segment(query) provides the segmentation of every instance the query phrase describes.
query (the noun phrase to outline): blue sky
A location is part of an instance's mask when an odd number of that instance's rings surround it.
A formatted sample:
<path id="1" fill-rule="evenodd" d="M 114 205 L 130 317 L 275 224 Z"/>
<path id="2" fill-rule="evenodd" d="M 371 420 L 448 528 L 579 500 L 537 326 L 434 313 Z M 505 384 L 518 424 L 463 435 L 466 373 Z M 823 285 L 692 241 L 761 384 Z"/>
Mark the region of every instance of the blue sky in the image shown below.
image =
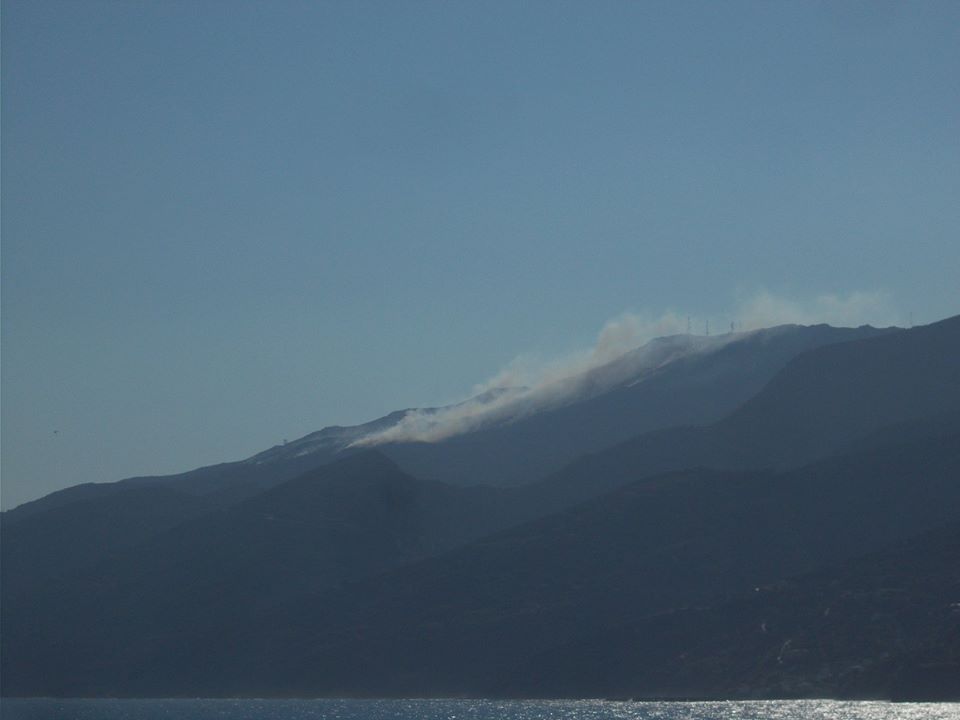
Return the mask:
<path id="1" fill-rule="evenodd" d="M 648 319 L 691 316 L 720 325 L 763 307 L 771 321 L 799 319 L 887 323 L 932 321 L 958 312 L 960 255 L 960 3 L 716 2 L 64 2 L 5 0 L 2 9 L 2 175 L 3 507 L 71 484 L 174 471 L 241 457 L 327 425 L 361 422 L 397 408 L 458 400 L 520 355 L 551 359 L 590 346 L 604 324 L 626 312 Z"/>

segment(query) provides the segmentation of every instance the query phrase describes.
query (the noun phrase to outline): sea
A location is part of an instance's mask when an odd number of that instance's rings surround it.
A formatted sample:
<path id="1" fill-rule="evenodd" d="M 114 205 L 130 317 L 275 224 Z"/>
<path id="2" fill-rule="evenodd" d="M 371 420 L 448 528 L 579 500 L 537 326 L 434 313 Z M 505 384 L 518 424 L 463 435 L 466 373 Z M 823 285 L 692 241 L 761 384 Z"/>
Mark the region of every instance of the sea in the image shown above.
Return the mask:
<path id="1" fill-rule="evenodd" d="M 432 700 L 363 700 L 329 699 L 293 700 L 224 699 L 3 699 L 0 703 L 0 716 L 5 720 L 407 720 L 907 720 L 960 720 L 960 703 L 902 703 L 818 700 L 784 701 L 651 702 L 627 702 L 596 700 L 558 701 Z"/>

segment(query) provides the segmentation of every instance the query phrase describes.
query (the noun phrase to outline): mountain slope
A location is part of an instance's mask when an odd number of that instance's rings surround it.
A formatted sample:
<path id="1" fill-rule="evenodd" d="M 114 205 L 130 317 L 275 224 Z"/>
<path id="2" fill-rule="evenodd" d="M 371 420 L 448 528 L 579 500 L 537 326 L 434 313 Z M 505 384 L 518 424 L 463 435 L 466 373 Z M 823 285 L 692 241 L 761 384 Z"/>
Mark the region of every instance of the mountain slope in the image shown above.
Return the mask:
<path id="1" fill-rule="evenodd" d="M 273 648 L 276 674 L 262 682 L 290 693 L 416 695 L 489 693 L 503 684 L 506 676 L 525 671 L 535 658 L 567 642 L 603 634 L 614 627 L 667 611 L 731 597 L 797 573 L 810 571 L 861 555 L 960 516 L 960 436 L 956 427 L 940 437 L 855 457 L 838 458 L 786 475 L 692 471 L 641 481 L 572 510 L 493 536 L 450 554 L 307 602 L 288 612 L 276 626 L 265 626 L 254 647 Z M 581 688 L 588 697 L 598 691 Z"/>
<path id="2" fill-rule="evenodd" d="M 711 426 L 656 431 L 579 460 L 555 475 L 523 488 L 456 487 L 413 479 L 381 455 L 364 453 L 240 499 L 208 494 L 213 510 L 156 530 L 72 575 L 41 578 L 31 593 L 18 593 L 29 581 L 4 582 L 4 694 L 448 694 L 487 692 L 504 686 L 503 669 L 529 667 L 534 658 L 618 627 L 645 623 L 650 616 L 698 605 L 714 606 L 751 588 L 848 559 L 960 516 L 957 481 L 960 471 L 960 317 L 934 325 L 816 349 L 795 358 L 752 400 Z M 38 523 L 77 504 L 33 507 L 10 527 Z M 140 489 L 172 488 L 150 482 L 119 484 Z M 487 532 L 512 525 L 517 527 L 476 541 Z M 820 458 L 801 470 L 783 470 Z"/>
<path id="3" fill-rule="evenodd" d="M 210 512 L 214 506 L 208 499 L 187 495 L 165 487 L 140 487 L 129 485 L 105 490 L 96 486 L 81 486 L 69 502 L 53 503 L 42 512 L 31 512 L 27 505 L 4 514 L 0 529 L 0 584 L 5 601 L 16 595 L 28 598 L 47 582 L 69 579 L 84 569 L 122 553 L 151 537 L 171 529 L 186 521 Z"/>
<path id="4" fill-rule="evenodd" d="M 44 678 L 58 682 L 54 694 L 70 693 L 69 687 L 82 687 L 86 673 L 109 661 L 144 672 L 152 657 L 199 641 L 227 649 L 278 603 L 338 586 L 441 551 L 512 522 L 513 506 L 506 501 L 508 492 L 491 488 L 461 488 L 410 478 L 384 456 L 369 450 L 304 475 L 237 504 L 182 521 L 131 546 L 107 554 L 71 574 L 50 576 L 20 544 L 4 545 L 3 624 L 3 688 L 33 687 Z M 7 568 L 7 554 L 21 560 Z M 56 658 L 41 657 L 52 646 Z M 60 677 L 59 668 L 74 668 Z M 102 632 L 111 638 L 104 646 Z M 133 488 L 155 492 L 161 488 Z"/>
<path id="5" fill-rule="evenodd" d="M 894 329 L 820 327 L 784 326 L 733 336 L 660 338 L 586 374 L 569 379 L 566 384 L 578 389 L 557 406 L 501 420 L 472 432 L 435 443 L 389 443 L 378 447 L 412 474 L 460 484 L 517 484 L 545 475 L 584 453 L 595 451 L 646 431 L 681 424 L 706 424 L 725 415 L 760 389 L 786 363 L 802 351 L 827 344 L 898 332 Z M 112 483 L 87 484 L 62 490 L 3 513 L 7 523 L 74 501 L 105 497 L 124 484 L 161 485 L 183 493 L 208 496 L 220 506 L 237 501 L 352 453 L 352 443 L 395 426 L 411 413 L 434 415 L 450 408 L 396 411 L 369 423 L 348 427 L 332 426 L 259 453 L 243 461 L 223 463 L 169 476 L 143 476 Z M 471 401 L 486 402 L 497 395 L 489 393 Z"/>
<path id="6" fill-rule="evenodd" d="M 869 337 L 899 332 L 868 329 L 784 326 L 738 336 L 703 338 L 687 336 L 659 339 L 570 381 L 574 387 L 557 407 L 436 443 L 389 444 L 379 447 L 406 468 L 415 467 L 421 477 L 440 477 L 462 485 L 485 479 L 509 483 L 531 479 L 568 459 L 644 430 L 682 421 L 706 422 L 742 401 L 799 351 L 854 337 Z M 187 519 L 233 505 L 358 450 L 347 448 L 355 440 L 396 426 L 410 411 L 399 411 L 365 425 L 329 428 L 258 454 L 245 461 L 212 466 L 173 476 L 134 478 L 116 483 L 76 485 L 2 514 L 3 559 L 14 585 L 27 592 L 41 579 L 73 575 L 101 557 L 114 555 Z M 516 495 L 514 518 L 518 520 L 533 518 L 570 503 L 557 491 Z M 574 501 L 591 494 L 578 491 L 571 494 Z M 427 409 L 426 415 L 441 413 L 444 409 Z M 31 564 L 31 573 L 16 569 Z M 496 394 L 479 400 L 496 400 Z"/>
<path id="7" fill-rule="evenodd" d="M 954 523 L 832 568 L 759 587 L 726 603 L 672 611 L 559 646 L 504 674 L 498 693 L 555 697 L 576 697 L 599 694 L 605 697 L 844 697 L 904 700 L 960 700 L 960 545 L 960 526 Z"/>
<path id="8" fill-rule="evenodd" d="M 718 602 L 791 575 L 832 565 L 960 517 L 960 418 L 955 418 L 922 440 L 828 460 L 791 473 L 690 471 L 639 481 L 576 508 L 495 534 L 448 553 L 391 570 L 381 563 L 391 553 L 413 560 L 423 536 L 414 531 L 422 511 L 380 515 L 365 492 L 347 492 L 326 528 L 323 511 L 293 487 L 279 487 L 247 514 L 254 524 L 228 523 L 232 530 L 220 543 L 179 531 L 199 557 L 174 556 L 165 564 L 147 552 L 129 556 L 140 568 L 103 569 L 53 595 L 49 604 L 5 611 L 4 690 L 7 694 L 100 695 L 437 695 L 507 692 L 506 676 L 526 677 L 542 655 L 668 611 Z M 391 470 L 386 460 L 362 457 L 390 482 L 370 481 L 370 467 L 358 468 L 360 483 L 392 506 L 424 508 L 405 494 L 416 483 Z M 277 546 L 255 529 L 265 510 L 319 518 L 316 530 L 303 530 L 296 543 Z M 350 570 L 336 583 L 310 584 L 310 570 L 324 563 L 323 541 L 353 544 Z M 353 485 L 348 471 L 325 491 L 324 508 Z M 361 579 L 352 570 L 365 560 L 388 571 Z M 183 561 L 196 570 L 181 572 Z"/>
<path id="9" fill-rule="evenodd" d="M 697 466 L 726 469 L 795 467 L 857 446 L 885 427 L 949 415 L 960 408 L 960 315 L 931 325 L 882 336 L 824 346 L 796 356 L 763 389 L 734 412 L 711 426 L 664 429 L 647 433 L 605 451 L 581 458 L 529 490 L 557 508 L 591 497 L 637 479 L 659 473 Z"/>
<path id="10" fill-rule="evenodd" d="M 783 326 L 742 334 L 699 339 L 688 336 L 661 338 L 571 382 L 582 390 L 563 403 L 520 414 L 513 419 L 435 442 L 391 443 L 379 447 L 411 474 L 462 484 L 519 485 L 553 473 L 584 454 L 598 452 L 646 432 L 682 425 L 706 425 L 720 420 L 763 388 L 790 360 L 802 352 L 835 343 L 880 336 L 898 332 L 864 327 L 855 329 L 822 326 Z"/>

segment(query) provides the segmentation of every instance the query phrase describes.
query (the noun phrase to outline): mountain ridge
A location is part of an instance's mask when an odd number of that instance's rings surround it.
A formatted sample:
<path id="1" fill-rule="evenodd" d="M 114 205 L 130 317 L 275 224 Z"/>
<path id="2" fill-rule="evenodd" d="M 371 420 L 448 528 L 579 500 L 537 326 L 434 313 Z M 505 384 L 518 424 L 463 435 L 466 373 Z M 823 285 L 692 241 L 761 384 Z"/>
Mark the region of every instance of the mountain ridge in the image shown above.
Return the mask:
<path id="1" fill-rule="evenodd" d="M 364 450 L 241 497 L 196 496 L 151 483 L 121 485 L 149 505 L 149 493 L 163 489 L 173 508 L 142 527 L 143 534 L 98 555 L 95 536 L 74 556 L 56 551 L 98 513 L 104 498 L 58 504 L 2 517 L 3 695 L 270 695 L 511 693 L 502 675 L 505 668 L 530 676 L 534 658 L 607 640 L 615 629 L 640 627 L 659 614 L 709 607 L 716 617 L 737 617 L 724 607 L 752 589 L 804 573 L 816 573 L 960 518 L 960 316 L 924 329 L 890 332 L 809 350 L 789 361 L 759 393 L 713 425 L 655 430 L 575 461 L 560 472 L 518 487 L 464 486 L 418 478 L 384 452 Z M 894 687 L 891 674 L 906 666 L 877 666 L 873 687 Z M 538 681 L 512 685 L 520 695 L 551 684 L 541 673 Z M 43 521 L 62 522 L 78 512 L 59 535 Z M 920 673 L 913 686 L 945 687 Z M 805 682 L 801 666 L 788 682 Z M 773 680 L 755 690 L 775 694 Z"/>
<path id="2" fill-rule="evenodd" d="M 379 447 L 412 474 L 466 484 L 516 484 L 550 474 L 580 454 L 595 451 L 652 428 L 681 424 L 694 420 L 701 424 L 726 413 L 755 392 L 795 354 L 811 347 L 858 337 L 900 332 L 900 328 L 834 328 L 826 325 L 808 326 L 784 325 L 734 336 L 713 336 L 713 353 L 696 353 L 692 359 L 731 352 L 731 347 L 744 344 L 769 346 L 775 338 L 784 342 L 761 364 L 754 362 L 740 371 L 742 386 L 731 393 L 729 388 L 714 388 L 719 399 L 711 401 L 697 389 L 721 381 L 708 366 L 693 369 L 707 374 L 681 399 L 675 384 L 657 393 L 652 401 L 641 394 L 636 399 L 620 399 L 614 418 L 598 422 L 610 408 L 586 409 L 592 420 L 587 426 L 592 434 L 585 446 L 584 423 L 577 419 L 574 404 L 598 404 L 596 394 L 545 412 L 557 416 L 555 431 L 537 438 L 528 434 L 505 451 L 495 447 L 502 438 L 495 427 L 448 439 L 447 443 L 435 443 L 428 449 L 422 443 L 390 444 Z M 166 476 L 138 476 L 117 481 L 72 486 L 5 511 L 2 516 L 11 522 L 54 505 L 106 494 L 121 484 L 162 484 L 184 493 L 213 496 L 226 505 L 325 464 L 341 454 L 355 452 L 352 442 L 395 425 L 411 412 L 436 413 L 445 408 L 428 408 L 421 410 L 398 410 L 358 426 L 329 426 L 282 445 L 272 447 L 241 460 L 220 463 Z M 628 358 L 645 350 L 645 345 L 572 379 L 573 384 L 590 384 L 589 378 L 605 372 L 605 368 L 627 385 L 633 378 L 623 369 L 637 363 Z M 526 457 L 533 453 L 532 440 L 541 448 L 535 464 L 504 459 L 519 456 L 518 444 Z M 531 420 L 522 417 L 506 424 L 506 434 L 515 433 Z M 655 412 L 637 421 L 637 408 L 652 402 Z M 671 364 L 682 385 L 684 356 Z M 490 433 L 492 439 L 481 441 L 481 448 L 469 436 Z M 499 469 L 487 471 L 482 468 L 497 460 Z M 709 338 L 688 336 L 692 344 Z M 612 387 L 599 395 L 609 397 Z M 702 409 L 708 402 L 714 402 L 707 411 Z M 680 408 L 679 414 L 669 408 Z"/>

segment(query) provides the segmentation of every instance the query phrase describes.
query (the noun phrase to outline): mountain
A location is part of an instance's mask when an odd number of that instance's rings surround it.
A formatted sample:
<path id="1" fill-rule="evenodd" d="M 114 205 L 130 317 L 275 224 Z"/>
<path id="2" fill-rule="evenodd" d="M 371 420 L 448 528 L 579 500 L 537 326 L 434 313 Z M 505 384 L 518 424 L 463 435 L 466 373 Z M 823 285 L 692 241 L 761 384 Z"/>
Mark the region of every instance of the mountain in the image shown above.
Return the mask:
<path id="1" fill-rule="evenodd" d="M 0 530 L 0 579 L 4 602 L 15 596 L 29 598 L 46 583 L 69 577 L 81 569 L 94 565 L 138 545 L 149 538 L 169 530 L 192 518 L 207 514 L 216 506 L 205 499 L 187 495 L 165 487 L 109 486 L 82 486 L 83 493 L 75 493 L 71 502 L 52 503 L 43 512 L 24 506 L 4 514 Z"/>
<path id="2" fill-rule="evenodd" d="M 646 432 L 682 425 L 706 425 L 721 419 L 755 394 L 792 359 L 803 352 L 827 345 L 898 332 L 864 327 L 852 329 L 817 326 L 782 326 L 753 332 L 709 337 L 677 336 L 657 339 L 605 365 L 541 391 L 541 404 L 520 396 L 507 419 L 435 442 L 388 443 L 378 447 L 410 473 L 460 484 L 520 485 L 555 472 L 586 453 L 595 453 Z"/>
<path id="3" fill-rule="evenodd" d="M 188 481 L 143 480 L 75 489 L 17 509 L 3 516 L 2 693 L 9 695 L 295 695 L 538 694 L 580 669 L 585 694 L 600 692 L 606 657 L 617 658 L 616 636 L 650 632 L 660 617 L 722 618 L 755 589 L 831 571 L 960 517 L 960 317 L 908 331 L 869 332 L 861 339 L 819 346 L 793 357 L 754 395 L 712 424 L 652 430 L 574 461 L 555 474 L 516 487 L 466 486 L 419 478 L 385 454 L 353 448 L 334 464 L 267 481 L 273 463 L 288 470 L 314 456 L 303 447 L 289 454 L 280 447 L 238 486 L 227 473 L 210 481 L 206 492 L 187 492 Z M 724 379 L 745 360 L 734 341 L 708 352 L 673 356 L 627 383 L 541 411 L 542 418 L 632 393 L 666 387 L 675 370 L 678 398 L 709 365 Z M 670 690 L 642 669 L 684 643 L 681 624 L 639 653 L 623 655 L 637 671 L 616 688 L 651 694 Z M 926 633 L 896 662 L 915 673 L 956 646 L 937 649 Z M 729 674 L 703 672 L 703 684 L 683 686 L 690 697 L 730 688 L 749 659 L 738 654 Z M 701 656 L 706 664 L 737 655 L 705 622 L 719 638 Z M 747 689 L 776 696 L 773 671 Z M 798 595 L 798 618 L 810 617 L 812 592 Z M 860 652 L 852 644 L 838 655 L 837 669 Z M 800 689 L 812 677 L 799 671 L 785 680 Z M 577 665 L 578 648 L 593 652 L 592 666 Z M 814 687 L 852 688 L 827 679 Z M 916 687 L 937 681 L 916 674 Z M 108 527 L 114 514 L 128 529 Z"/>
<path id="4" fill-rule="evenodd" d="M 960 518 L 960 413 L 926 429 L 924 439 L 829 459 L 792 472 L 687 470 L 638 481 L 572 509 L 486 536 L 447 552 L 418 560 L 427 538 L 459 544 L 451 535 L 423 533 L 430 505 L 456 529 L 477 505 L 474 497 L 458 503 L 425 498 L 427 488 L 378 455 L 363 455 L 333 467 L 327 477 L 305 478 L 267 492 L 261 502 L 235 511 L 238 519 L 187 523 L 163 541 L 130 554 L 123 562 L 104 564 L 24 606 L 5 607 L 4 693 L 57 695 L 371 695 L 554 694 L 572 672 L 586 679 L 569 692 L 595 696 L 603 684 L 590 685 L 605 661 L 615 665 L 613 650 L 579 656 L 573 649 L 619 636 L 622 628 L 645 627 L 663 614 L 724 605 L 742 595 L 801 573 L 828 568 Z M 653 682 L 633 687 L 651 694 L 668 694 Z M 685 695 L 711 694 L 710 686 L 690 686 Z M 286 530 L 309 518 L 292 532 L 269 533 L 274 526 Z M 391 555 L 408 559 L 391 569 Z M 444 486 L 453 495 L 469 490 Z M 169 553 L 179 542 L 185 552 Z"/>
<path id="5" fill-rule="evenodd" d="M 762 586 L 726 602 L 671 611 L 570 642 L 531 659 L 528 667 L 516 668 L 498 689 L 499 694 L 571 697 L 600 694 L 605 697 L 699 697 L 718 698 L 795 697 L 880 698 L 895 700 L 960 701 L 960 562 L 960 525 L 953 523 L 827 569 Z"/>
<path id="6" fill-rule="evenodd" d="M 508 413 L 463 434 L 437 442 L 391 442 L 376 446 L 412 474 L 459 484 L 517 484 L 546 475 L 585 453 L 597 451 L 643 432 L 683 424 L 706 424 L 722 417 L 757 392 L 787 362 L 801 352 L 827 344 L 900 332 L 896 329 L 783 326 L 747 333 L 715 337 L 679 336 L 657 339 L 608 363 L 545 389 L 537 407 L 518 402 Z M 9 522 L 64 504 L 104 497 L 124 485 L 161 486 L 183 493 L 207 497 L 218 505 L 230 504 L 357 451 L 354 443 L 395 427 L 411 414 L 432 418 L 461 406 L 396 411 L 360 426 L 330 426 L 293 441 L 272 447 L 245 460 L 217 464 L 170 476 L 143 476 L 112 483 L 92 483 L 71 487 L 7 511 L 3 516 Z M 501 396 L 492 391 L 460 404 L 483 407 Z"/>
<path id="7" fill-rule="evenodd" d="M 182 512 L 179 523 L 168 522 L 177 513 L 154 507 L 158 522 L 139 529 L 139 542 L 127 542 L 95 557 L 57 559 L 47 549 L 61 538 L 45 541 L 39 531 L 57 533 L 60 529 L 47 523 L 21 522 L 3 530 L 3 687 L 37 687 L 36 667 L 46 681 L 59 677 L 55 667 L 74 667 L 51 692 L 62 695 L 83 684 L 86 672 L 111 661 L 141 670 L 154 654 L 199 641 L 225 648 L 286 599 L 333 588 L 442 551 L 514 522 L 515 507 L 508 500 L 509 491 L 484 487 L 462 488 L 411 478 L 380 453 L 366 451 L 313 471 L 228 507 L 216 507 L 204 514 Z M 178 497 L 168 488 L 130 486 L 122 493 L 142 495 L 145 501 Z M 56 657 L 21 662 L 46 647 L 56 647 Z M 77 507 L 72 505 L 49 510 L 50 520 L 61 520 Z M 110 647 L 102 645 L 102 630 L 111 636 Z M 103 539 L 93 536 L 82 550 Z M 66 637 L 76 640 L 64 647 Z M 101 659 L 94 663 L 90 651 Z"/>
<path id="8" fill-rule="evenodd" d="M 240 682 L 261 692 L 332 695 L 490 695 L 540 696 L 554 694 L 561 682 L 550 684 L 549 673 L 536 684 L 538 658 L 551 657 L 569 643 L 615 634 L 620 626 L 650 621 L 664 613 L 717 603 L 797 574 L 828 567 L 960 518 L 960 436 L 957 425 L 926 441 L 834 459 L 791 473 L 690 471 L 642 480 L 576 508 L 486 538 L 458 550 L 334 592 L 301 599 L 272 624 L 261 625 L 250 658 L 270 654 L 270 668 L 261 666 Z M 588 677 L 591 663 L 603 664 L 604 654 L 581 656 L 581 669 Z M 572 693 L 593 697 L 606 690 L 579 684 Z M 204 693 L 226 681 L 219 675 L 210 685 L 194 687 Z"/>
<path id="9" fill-rule="evenodd" d="M 558 508 L 602 493 L 639 478 L 689 467 L 724 469 L 762 468 L 787 469 L 860 446 L 868 446 L 883 439 L 873 437 L 885 428 L 948 415 L 960 406 L 960 315 L 937 323 L 900 332 L 819 347 L 794 357 L 765 387 L 730 414 L 712 425 L 671 428 L 646 433 L 599 453 L 582 457 L 529 491 Z"/>
<path id="10" fill-rule="evenodd" d="M 680 422 L 703 423 L 720 416 L 748 398 L 796 354 L 808 349 L 855 338 L 900 334 L 894 330 L 785 326 L 750 333 L 711 337 L 677 336 L 655 340 L 610 362 L 545 390 L 538 412 L 500 421 L 438 443 L 391 443 L 375 446 L 416 477 L 439 478 L 458 484 L 472 484 L 485 479 L 507 484 L 533 480 L 565 461 L 652 428 L 661 428 Z M 3 561 L 23 591 L 48 578 L 70 576 L 97 559 L 123 551 L 190 518 L 231 506 L 358 451 L 351 443 L 393 428 L 412 412 L 432 417 L 458 408 L 399 411 L 361 426 L 327 428 L 289 443 L 268 449 L 244 461 L 219 464 L 172 476 L 134 478 L 114 483 L 90 483 L 69 488 L 2 513 Z M 517 521 L 535 517 L 590 495 L 579 491 L 565 497 L 562 481 L 551 482 L 549 491 L 517 494 L 512 513 Z M 488 393 L 466 403 L 481 406 L 503 399 L 504 394 Z"/>

